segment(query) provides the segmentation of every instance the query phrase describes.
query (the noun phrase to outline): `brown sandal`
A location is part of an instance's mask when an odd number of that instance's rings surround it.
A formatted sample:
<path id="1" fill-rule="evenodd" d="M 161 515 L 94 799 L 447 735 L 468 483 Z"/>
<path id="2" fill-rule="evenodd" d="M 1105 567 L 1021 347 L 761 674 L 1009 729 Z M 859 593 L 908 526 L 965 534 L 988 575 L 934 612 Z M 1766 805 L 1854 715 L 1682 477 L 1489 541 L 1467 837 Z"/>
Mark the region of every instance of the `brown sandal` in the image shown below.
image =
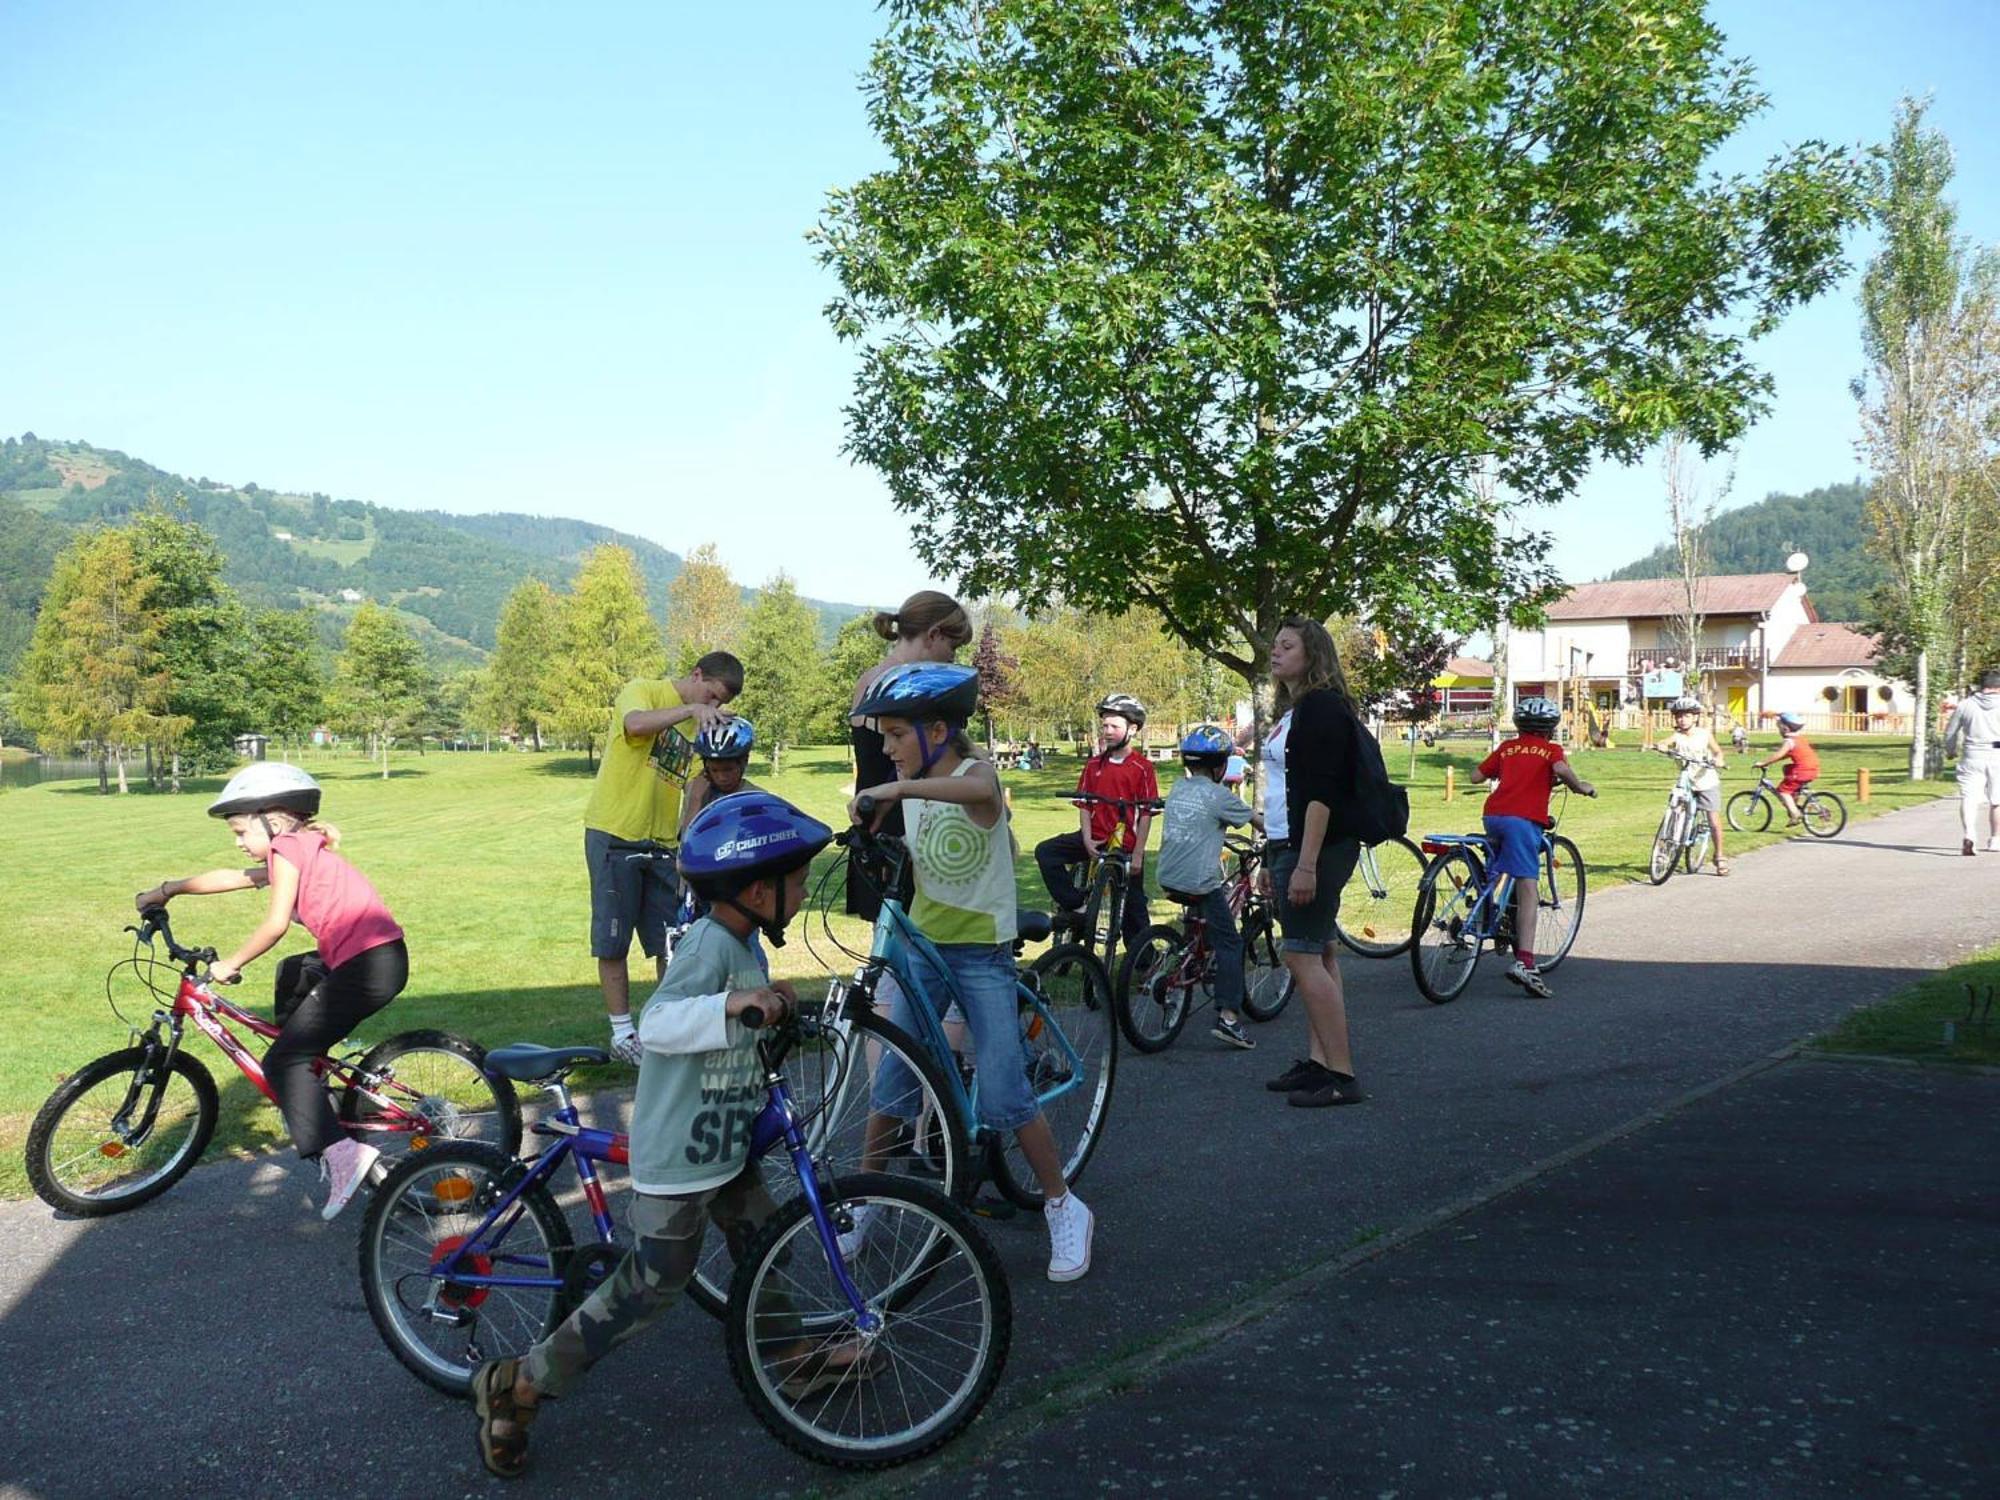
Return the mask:
<path id="1" fill-rule="evenodd" d="M 526 1430 L 535 1415 L 536 1407 L 518 1405 L 513 1394 L 520 1363 L 518 1357 L 487 1361 L 476 1369 L 470 1384 L 475 1411 L 480 1420 L 478 1440 L 482 1461 L 489 1472 L 502 1478 L 519 1478 L 526 1469 L 528 1439 Z M 511 1431 L 503 1434 L 495 1430 L 496 1423 L 511 1423 Z"/>

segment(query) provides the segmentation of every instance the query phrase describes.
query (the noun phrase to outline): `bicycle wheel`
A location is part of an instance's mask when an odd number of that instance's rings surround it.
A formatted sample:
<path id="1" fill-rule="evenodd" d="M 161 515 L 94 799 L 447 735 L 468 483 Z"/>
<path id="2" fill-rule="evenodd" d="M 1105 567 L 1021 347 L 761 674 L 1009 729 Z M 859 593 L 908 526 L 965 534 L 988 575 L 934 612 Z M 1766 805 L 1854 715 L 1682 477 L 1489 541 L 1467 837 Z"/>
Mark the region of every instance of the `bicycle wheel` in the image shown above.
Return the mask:
<path id="1" fill-rule="evenodd" d="M 1474 928 L 1479 909 L 1483 872 L 1478 861 L 1463 848 L 1453 848 L 1432 858 L 1417 893 L 1410 952 L 1413 973 L 1420 992 L 1435 1005 L 1455 1000 L 1469 983 L 1479 959 L 1482 940 Z"/>
<path id="2" fill-rule="evenodd" d="M 1663 815 L 1651 849 L 1648 870 L 1650 882 L 1656 886 L 1664 884 L 1672 875 L 1680 854 L 1682 842 L 1682 812 L 1678 805 L 1671 805 Z"/>
<path id="3" fill-rule="evenodd" d="M 1834 837 L 1844 830 L 1848 817 L 1843 800 L 1833 793 L 1814 792 L 1801 799 L 1799 804 L 1806 832 L 1814 837 L 1824 839 Z"/>
<path id="4" fill-rule="evenodd" d="M 1169 1047 L 1183 1028 L 1195 1002 L 1197 985 L 1184 971 L 1188 966 L 1190 939 L 1176 926 L 1157 924 L 1148 928 L 1128 950 L 1117 984 L 1117 1019 L 1127 1041 L 1142 1053 L 1157 1053 Z"/>
<path id="5" fill-rule="evenodd" d="M 976 1175 L 965 1124 L 939 1064 L 925 1044 L 873 1010 L 860 1010 L 832 1035 L 802 1036 L 785 1060 L 785 1076 L 811 1152 L 824 1177 L 867 1170 L 920 1180 L 954 1198 L 970 1196 Z M 688 1298 L 705 1311 L 720 1318 L 726 1309 L 733 1263 L 725 1236 L 711 1224 L 707 1227 Z M 797 1179 L 784 1159 L 782 1143 L 773 1149 L 773 1168 L 764 1174 L 767 1189 L 781 1202 L 799 1191 Z M 876 1161 L 866 1160 L 866 1132 L 877 1109 L 894 1121 Z M 885 1060 L 893 1057 L 903 1065 L 893 1076 L 903 1079 L 878 1101 L 875 1096 Z"/>
<path id="6" fill-rule="evenodd" d="M 1119 972 L 1120 964 L 1118 953 L 1122 935 L 1128 875 L 1125 867 L 1115 862 L 1106 865 L 1090 946 L 1102 965 L 1107 976 Z"/>
<path id="7" fill-rule="evenodd" d="M 520 1150 L 523 1114 L 511 1080 L 485 1074 L 483 1046 L 437 1030 L 417 1030 L 390 1037 L 369 1051 L 357 1065 L 361 1073 L 385 1075 L 371 1092 L 351 1077 L 340 1090 L 336 1109 L 341 1122 L 390 1157 L 428 1148 L 443 1140 L 468 1140 L 492 1146 L 511 1158 Z"/>
<path id="8" fill-rule="evenodd" d="M 1021 1008 L 1023 1060 L 1055 1141 L 1065 1182 L 1073 1185 L 1081 1176 L 1102 1135 L 1116 1069 L 1118 1033 L 1110 984 L 1096 958 L 1078 944 L 1054 947 L 1037 959 L 1022 979 Z M 1009 1199 L 1022 1209 L 1039 1209 L 1045 1200 L 1037 1178 L 1011 1133 L 1005 1139 L 991 1138 L 990 1167 L 996 1184 Z M 1039 1004 L 1031 1003 L 1028 986 L 1039 996 Z"/>
<path id="9" fill-rule="evenodd" d="M 364 1295 L 374 1324 L 398 1360 L 421 1380 L 444 1393 L 464 1397 L 473 1371 L 485 1360 L 521 1354 L 556 1325 L 564 1314 L 560 1280 L 566 1273 L 573 1240 L 566 1219 L 544 1184 L 531 1188 L 487 1231 L 461 1265 L 479 1274 L 551 1279 L 548 1286 L 492 1286 L 452 1283 L 433 1269 L 467 1244 L 505 1191 L 504 1181 L 522 1165 L 491 1147 L 474 1141 L 444 1141 L 398 1162 L 370 1199 L 359 1242 L 359 1266 Z"/>
<path id="10" fill-rule="evenodd" d="M 1424 856 L 1410 839 L 1397 837 L 1364 849 L 1341 895 L 1335 931 L 1340 941 L 1358 955 L 1371 958 L 1392 958 L 1410 947 L 1416 892 L 1425 871 Z"/>
<path id="11" fill-rule="evenodd" d="M 1696 821 L 1683 853 L 1683 865 L 1688 874 L 1698 874 L 1712 852 L 1712 831 L 1706 814 L 1697 809 L 1689 814 Z"/>
<path id="12" fill-rule="evenodd" d="M 1535 948 L 1537 969 L 1545 974 L 1553 971 L 1566 957 L 1574 943 L 1582 923 L 1586 891 L 1586 873 L 1579 850 L 1567 837 L 1556 836 L 1543 856 L 1538 891 L 1537 933 Z"/>
<path id="13" fill-rule="evenodd" d="M 196 1164 L 213 1134 L 218 1116 L 218 1096 L 212 1077 L 198 1060 L 176 1052 L 165 1067 L 154 1061 L 149 1070 L 147 1048 L 133 1047 L 94 1059 L 64 1081 L 37 1112 L 28 1132 L 25 1156 L 29 1180 L 37 1196 L 54 1208 L 81 1217 L 99 1217 L 130 1210 L 166 1192 Z M 153 1121 L 142 1132 L 135 1128 L 151 1111 Z"/>
<path id="14" fill-rule="evenodd" d="M 862 1328 L 825 1250 L 807 1201 L 797 1196 L 772 1215 L 748 1246 L 732 1285 L 724 1331 L 732 1375 L 754 1414 L 780 1442 L 813 1460 L 849 1469 L 884 1468 L 915 1459 L 946 1444 L 976 1418 L 998 1384 L 1011 1344 L 1011 1301 L 1003 1264 L 965 1210 L 935 1191 L 896 1177 L 862 1173 L 828 1183 L 823 1194 L 830 1210 L 872 1209 L 869 1236 L 844 1267 L 873 1324 Z M 858 1343 L 861 1373 L 838 1378 L 824 1368 L 827 1351 Z"/>
<path id="15" fill-rule="evenodd" d="M 1267 1022 L 1276 1018 L 1291 1000 L 1296 981 L 1284 963 L 1276 921 L 1268 905 L 1259 905 L 1246 913 L 1243 931 L 1245 950 L 1245 991 L 1243 1014 L 1258 1022 Z"/>
<path id="16" fill-rule="evenodd" d="M 1725 804 L 1725 817 L 1731 829 L 1741 832 L 1760 833 L 1769 827 L 1772 815 L 1770 802 L 1757 789 L 1746 789 L 1733 794 Z"/>

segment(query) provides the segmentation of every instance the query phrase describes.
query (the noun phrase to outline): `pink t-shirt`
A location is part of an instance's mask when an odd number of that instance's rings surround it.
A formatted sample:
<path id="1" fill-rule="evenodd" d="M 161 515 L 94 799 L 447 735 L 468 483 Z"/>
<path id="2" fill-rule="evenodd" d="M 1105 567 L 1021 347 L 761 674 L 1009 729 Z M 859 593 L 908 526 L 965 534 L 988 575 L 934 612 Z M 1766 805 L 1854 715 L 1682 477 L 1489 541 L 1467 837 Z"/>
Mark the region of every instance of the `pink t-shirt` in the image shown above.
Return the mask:
<path id="1" fill-rule="evenodd" d="M 312 933 L 323 961 L 331 971 L 352 958 L 375 947 L 404 938 L 404 934 L 369 881 L 354 866 L 326 847 L 325 837 L 312 829 L 283 832 L 273 842 L 269 856 L 282 856 L 299 871 L 299 885 L 293 918 Z"/>

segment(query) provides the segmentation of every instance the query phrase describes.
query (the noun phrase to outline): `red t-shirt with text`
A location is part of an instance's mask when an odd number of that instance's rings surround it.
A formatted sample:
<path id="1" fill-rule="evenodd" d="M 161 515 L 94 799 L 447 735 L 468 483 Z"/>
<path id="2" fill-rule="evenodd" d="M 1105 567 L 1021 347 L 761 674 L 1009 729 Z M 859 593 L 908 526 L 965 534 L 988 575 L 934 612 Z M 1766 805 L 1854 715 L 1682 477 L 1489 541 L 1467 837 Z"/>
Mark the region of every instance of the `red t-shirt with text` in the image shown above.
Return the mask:
<path id="1" fill-rule="evenodd" d="M 1121 763 L 1100 755 L 1088 760 L 1079 777 L 1077 792 L 1128 800 L 1150 800 L 1159 798 L 1158 782 L 1152 762 L 1134 748 Z M 1126 810 L 1102 804 L 1089 806 L 1091 837 L 1099 845 L 1107 845 L 1114 833 L 1119 834 L 1119 847 L 1130 852 L 1135 842 L 1134 816 Z"/>
<path id="2" fill-rule="evenodd" d="M 1551 795 L 1555 782 L 1555 767 L 1566 759 L 1563 747 L 1545 739 L 1522 737 L 1504 742 L 1478 765 L 1480 777 L 1498 782 L 1483 806 L 1485 815 L 1523 817 L 1544 825 L 1547 820 Z"/>

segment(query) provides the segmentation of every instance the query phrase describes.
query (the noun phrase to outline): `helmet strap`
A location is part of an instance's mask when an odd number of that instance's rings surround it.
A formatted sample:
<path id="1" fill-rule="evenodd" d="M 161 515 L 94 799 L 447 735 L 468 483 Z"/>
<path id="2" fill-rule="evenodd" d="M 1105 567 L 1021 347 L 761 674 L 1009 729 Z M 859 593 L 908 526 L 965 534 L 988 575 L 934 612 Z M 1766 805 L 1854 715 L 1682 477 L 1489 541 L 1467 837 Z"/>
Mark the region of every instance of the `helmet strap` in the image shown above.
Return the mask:
<path id="1" fill-rule="evenodd" d="M 925 777 L 950 749 L 953 726 L 948 720 L 915 720 L 914 725 L 919 740 L 921 760 L 917 780 Z M 934 747 L 929 738 L 927 730 L 930 723 L 941 723 L 947 730 L 944 742 Z"/>
<path id="2" fill-rule="evenodd" d="M 717 898 L 716 904 L 727 905 L 751 923 L 754 929 L 762 933 L 775 948 L 785 947 L 785 928 L 788 918 L 785 908 L 785 897 L 783 881 L 774 882 L 777 888 L 774 915 L 767 919 L 750 910 L 732 896 Z"/>

